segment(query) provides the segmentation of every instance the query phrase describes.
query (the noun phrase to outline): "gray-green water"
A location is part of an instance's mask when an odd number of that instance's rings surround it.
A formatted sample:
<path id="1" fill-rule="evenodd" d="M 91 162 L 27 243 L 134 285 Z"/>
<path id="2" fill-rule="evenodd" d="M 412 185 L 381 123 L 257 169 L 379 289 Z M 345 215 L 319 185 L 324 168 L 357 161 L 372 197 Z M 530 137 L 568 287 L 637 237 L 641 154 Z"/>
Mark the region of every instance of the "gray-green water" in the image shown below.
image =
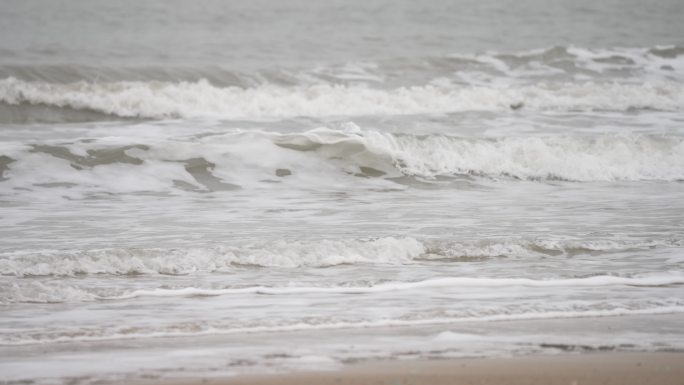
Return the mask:
<path id="1" fill-rule="evenodd" d="M 429 358 L 603 350 L 670 350 L 683 348 L 684 274 L 684 35 L 682 2 L 590 1 L 403 1 L 97 2 L 1 1 L 0 6 L 0 382 L 82 383 L 335 367 L 359 360 Z"/>

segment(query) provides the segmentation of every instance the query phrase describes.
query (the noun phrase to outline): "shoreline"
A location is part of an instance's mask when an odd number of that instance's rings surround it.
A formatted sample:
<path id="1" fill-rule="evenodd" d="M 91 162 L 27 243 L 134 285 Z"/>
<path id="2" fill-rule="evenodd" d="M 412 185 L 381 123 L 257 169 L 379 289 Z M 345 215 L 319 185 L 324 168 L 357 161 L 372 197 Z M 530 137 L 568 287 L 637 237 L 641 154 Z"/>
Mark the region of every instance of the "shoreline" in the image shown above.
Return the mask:
<path id="1" fill-rule="evenodd" d="M 520 356 L 505 358 L 470 358 L 427 360 L 381 361 L 348 364 L 336 370 L 320 371 L 301 371 L 277 374 L 242 374 L 231 377 L 187 378 L 175 378 L 144 381 L 140 385 L 162 384 L 167 385 L 359 385 L 449 385 L 468 384 L 491 385 L 528 385 L 532 384 L 549 385 L 684 385 L 684 352 L 601 352 L 596 353 Z"/>

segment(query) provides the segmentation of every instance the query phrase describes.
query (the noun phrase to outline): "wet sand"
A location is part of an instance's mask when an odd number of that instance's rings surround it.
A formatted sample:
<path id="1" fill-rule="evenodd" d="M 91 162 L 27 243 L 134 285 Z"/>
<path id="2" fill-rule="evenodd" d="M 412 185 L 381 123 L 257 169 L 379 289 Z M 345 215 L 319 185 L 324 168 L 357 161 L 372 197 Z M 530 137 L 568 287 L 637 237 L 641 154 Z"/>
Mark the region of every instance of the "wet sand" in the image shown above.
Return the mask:
<path id="1" fill-rule="evenodd" d="M 531 356 L 510 358 L 397 361 L 351 364 L 334 371 L 302 372 L 266 375 L 243 375 L 225 378 L 205 378 L 164 381 L 164 385 L 276 385 L 447 385 L 468 384 L 491 385 L 557 385 L 665 385 L 684 384 L 684 353 L 587 353 L 574 355 L 568 354 L 553 356 Z"/>

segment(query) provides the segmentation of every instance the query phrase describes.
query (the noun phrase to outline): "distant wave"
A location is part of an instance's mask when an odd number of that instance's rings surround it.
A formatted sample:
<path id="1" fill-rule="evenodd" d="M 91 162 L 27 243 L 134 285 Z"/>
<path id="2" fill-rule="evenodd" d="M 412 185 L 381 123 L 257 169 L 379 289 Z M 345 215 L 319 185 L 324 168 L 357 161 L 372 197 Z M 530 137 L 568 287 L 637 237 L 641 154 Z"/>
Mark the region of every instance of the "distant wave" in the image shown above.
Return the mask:
<path id="1" fill-rule="evenodd" d="M 529 85 L 489 86 L 448 86 L 428 85 L 387 89 L 358 85 L 321 84 L 304 86 L 291 86 L 261 85 L 253 88 L 219 87 L 205 80 L 193 82 L 154 82 L 137 81 L 53 83 L 6 78 L 0 81 L 0 102 L 10 105 L 41 105 L 82 110 L 89 110 L 124 118 L 189 118 L 262 119 L 307 116 L 317 117 L 328 116 L 390 115 L 446 113 L 464 111 L 497 111 L 521 108 L 536 110 L 611 110 L 648 109 L 678 111 L 684 109 L 684 84 L 664 82 L 633 84 L 582 82 L 541 83 Z"/>
<path id="2" fill-rule="evenodd" d="M 523 51 L 459 53 L 373 62 L 330 63 L 310 68 L 273 68 L 246 72 L 214 65 L 175 67 L 160 66 L 118 67 L 69 64 L 47 65 L 0 65 L 0 123 L 69 122 L 127 119 L 199 118 L 267 120 L 303 116 L 315 117 L 374 115 L 435 114 L 469 111 L 504 111 L 512 109 L 571 111 L 611 110 L 616 111 L 647 109 L 651 110 L 682 111 L 684 90 L 684 46 L 589 48 L 571 46 L 557 46 Z"/>
<path id="3" fill-rule="evenodd" d="M 222 87 L 234 86 L 245 88 L 268 84 L 285 85 L 340 84 L 366 83 L 371 84 L 388 84 L 393 77 L 408 81 L 452 78 L 462 83 L 476 83 L 497 78 L 512 81 L 516 79 L 538 80 L 545 78 L 568 80 L 595 78 L 603 78 L 622 80 L 646 76 L 652 78 L 684 80 L 684 47 L 672 45 L 645 47 L 622 47 L 588 48 L 570 45 L 566 46 L 558 45 L 549 47 L 517 51 L 494 51 L 446 53 L 442 55 L 402 57 L 400 61 L 390 58 L 374 62 L 368 61 L 358 61 L 331 63 L 305 68 L 280 67 L 246 71 L 241 71 L 215 63 L 199 65 L 172 66 L 158 65 L 129 66 L 87 65 L 74 63 L 56 64 L 30 64 L 14 65 L 0 64 L 0 78 L 15 78 L 23 80 L 62 84 L 82 81 L 114 83 L 122 81 L 152 82 L 196 82 L 201 79 L 207 79 L 212 84 Z"/>

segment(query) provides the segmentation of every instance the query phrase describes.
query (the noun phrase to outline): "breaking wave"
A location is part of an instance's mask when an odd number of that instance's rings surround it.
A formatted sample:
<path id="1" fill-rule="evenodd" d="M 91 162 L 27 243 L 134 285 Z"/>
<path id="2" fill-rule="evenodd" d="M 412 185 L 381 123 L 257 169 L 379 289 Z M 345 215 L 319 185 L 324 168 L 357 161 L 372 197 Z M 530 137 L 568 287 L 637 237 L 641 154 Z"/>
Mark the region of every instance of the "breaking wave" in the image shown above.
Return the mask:
<path id="1" fill-rule="evenodd" d="M 363 130 L 351 122 L 343 129 L 323 128 L 288 134 L 264 131 L 240 130 L 189 137 L 112 139 L 106 138 L 73 142 L 4 143 L 0 151 L 0 189 L 26 192 L 42 188 L 64 188 L 72 192 L 128 193 L 142 191 L 227 191 L 258 186 L 265 181 L 293 188 L 314 183 L 324 186 L 345 181 L 350 188 L 364 183 L 360 177 L 400 182 L 405 175 L 428 180 L 440 177 L 478 177 L 516 179 L 538 181 L 552 180 L 575 181 L 684 181 L 684 138 L 672 135 L 638 134 L 558 135 L 489 138 L 466 138 L 439 134 L 419 135 Z"/>
<path id="2" fill-rule="evenodd" d="M 316 130 L 300 134 L 282 136 L 275 138 L 276 143 L 293 148 L 312 150 L 323 146 L 322 151 L 344 157 L 369 158 L 376 160 L 387 159 L 404 174 L 428 178 L 444 175 L 506 176 L 522 179 L 553 179 L 583 181 L 648 180 L 684 180 L 684 138 L 659 135 L 608 135 L 583 137 L 578 136 L 512 137 L 492 139 L 475 139 L 461 138 L 444 135 L 428 135 L 424 136 L 393 134 L 353 129 L 342 133 L 329 130 Z M 377 162 L 358 165 L 373 167 Z M 354 145 L 363 148 L 364 154 Z"/>
<path id="3" fill-rule="evenodd" d="M 248 88 L 215 86 L 207 80 L 175 82 L 161 81 L 118 81 L 112 82 L 80 81 L 66 84 L 23 80 L 11 77 L 0 80 L 0 102 L 10 105 L 40 105 L 81 110 L 89 110 L 124 118 L 209 118 L 232 119 L 264 119 L 309 116 L 313 117 L 336 116 L 428 114 L 468 111 L 497 111 L 521 108 L 537 110 L 613 110 L 646 109 L 680 111 L 684 105 L 684 85 L 673 82 L 658 82 L 637 84 L 623 83 L 577 82 L 541 83 L 526 85 L 486 86 L 462 86 L 433 84 L 385 89 L 361 85 L 321 84 L 292 86 L 262 85 Z"/>

